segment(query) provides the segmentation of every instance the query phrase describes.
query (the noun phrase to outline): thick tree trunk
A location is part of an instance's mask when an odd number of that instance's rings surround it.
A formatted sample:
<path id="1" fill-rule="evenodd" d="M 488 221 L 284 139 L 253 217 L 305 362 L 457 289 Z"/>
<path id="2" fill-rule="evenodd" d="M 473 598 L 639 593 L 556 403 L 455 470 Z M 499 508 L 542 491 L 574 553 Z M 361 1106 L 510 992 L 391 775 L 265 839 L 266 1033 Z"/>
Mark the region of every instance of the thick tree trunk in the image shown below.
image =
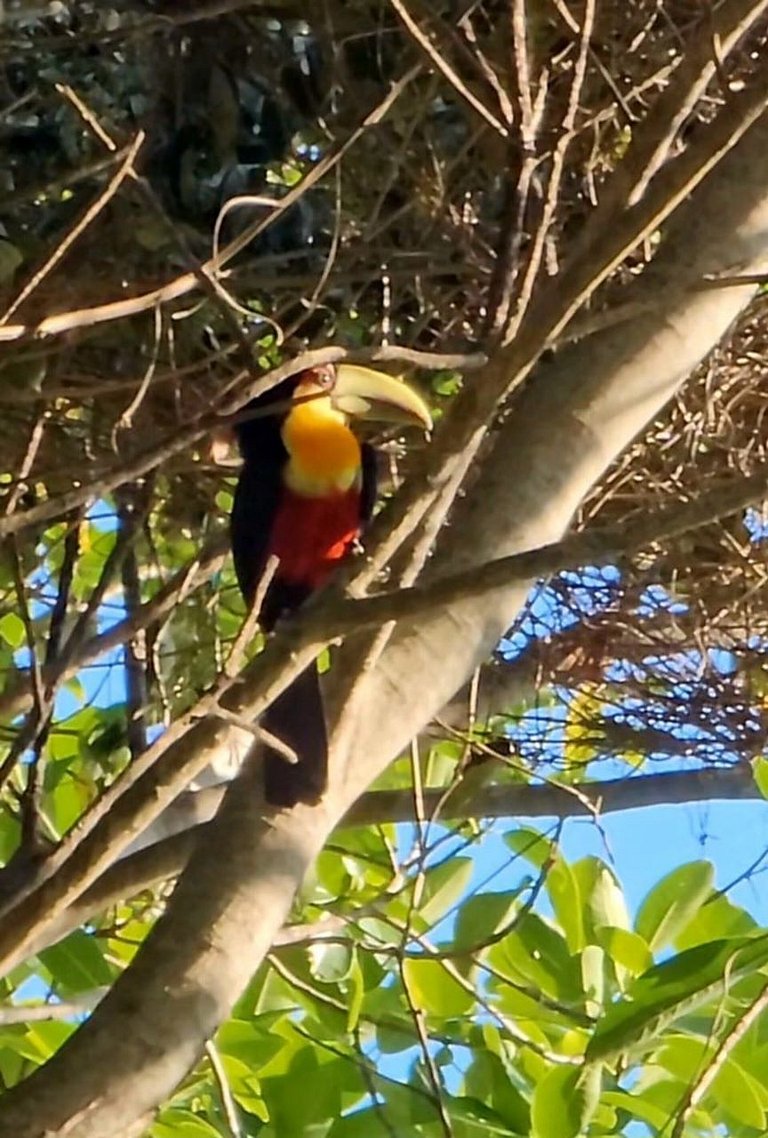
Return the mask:
<path id="1" fill-rule="evenodd" d="M 539 367 L 495 439 L 477 482 L 459 503 L 431 566 L 433 576 L 462 570 L 511 553 L 544 545 L 561 537 L 582 499 L 614 460 L 662 408 L 705 355 L 720 341 L 754 292 L 751 287 L 704 291 L 696 287 L 704 277 L 764 271 L 768 265 L 768 177 L 763 156 L 768 145 L 768 122 L 762 120 L 675 218 L 655 263 L 631 292 L 644 316 L 575 344 Z M 361 715 L 351 742 L 344 802 L 353 800 L 372 778 L 453 695 L 496 645 L 527 596 L 528 585 L 518 585 L 455 605 L 412 624 L 402 621 L 368 682 L 366 714 Z"/>

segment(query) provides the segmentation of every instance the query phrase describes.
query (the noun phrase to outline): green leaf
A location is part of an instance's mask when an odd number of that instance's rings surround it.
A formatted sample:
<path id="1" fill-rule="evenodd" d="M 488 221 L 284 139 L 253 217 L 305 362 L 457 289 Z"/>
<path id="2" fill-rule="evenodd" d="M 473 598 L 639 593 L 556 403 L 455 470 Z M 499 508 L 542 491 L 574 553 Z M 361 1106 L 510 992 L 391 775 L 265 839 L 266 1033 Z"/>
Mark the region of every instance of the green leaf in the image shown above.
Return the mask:
<path id="1" fill-rule="evenodd" d="M 454 857 L 428 870 L 425 876 L 424 887 L 418 913 L 428 927 L 432 926 L 448 911 L 453 908 L 466 892 L 474 870 L 474 860 L 468 857 Z"/>
<path id="2" fill-rule="evenodd" d="M 220 1133 L 211 1123 L 187 1110 L 171 1108 L 162 1112 L 160 1118 L 154 1123 L 149 1132 L 152 1138 L 220 1138 Z"/>
<path id="3" fill-rule="evenodd" d="M 520 828 L 504 834 L 504 843 L 515 853 L 524 857 L 540 871 L 553 859 L 555 852 L 555 847 L 549 839 L 537 831 L 526 828 Z"/>
<path id="4" fill-rule="evenodd" d="M 383 1105 L 379 1104 L 373 1107 L 357 1110 L 335 1120 L 324 1138 L 383 1138 L 387 1132 L 382 1126 L 382 1116 L 391 1124 L 393 1112 L 388 1102 Z M 264 1138 L 280 1138 L 273 1130 L 264 1133 Z M 410 1121 L 407 1125 L 409 1133 L 419 1134 L 423 1132 L 413 1130 Z M 386 1092 L 386 1088 L 382 1089 L 381 1096 Z M 299 1137 L 304 1138 L 304 1134 Z"/>
<path id="5" fill-rule="evenodd" d="M 680 866 L 668 874 L 654 887 L 641 904 L 636 921 L 636 930 L 647 942 L 652 950 L 664 947 L 672 942 L 710 896 L 713 888 L 714 872 L 712 864 L 706 861 L 699 861 Z"/>
<path id="6" fill-rule="evenodd" d="M 215 496 L 215 503 L 220 510 L 228 516 L 231 513 L 234 496 L 231 490 L 225 487 L 219 490 Z"/>
<path id="7" fill-rule="evenodd" d="M 574 876 L 579 884 L 582 897 L 586 899 L 587 917 L 586 923 L 594 931 L 607 926 L 628 930 L 632 927 L 624 895 L 612 870 L 601 859 L 590 857 L 580 860 L 573 867 Z"/>
<path id="8" fill-rule="evenodd" d="M 221 1055 L 220 1059 L 233 1094 L 239 1104 L 250 1113 L 254 1114 L 264 1122 L 268 1121 L 268 1113 L 261 1096 L 260 1083 L 251 1065 L 235 1057 Z"/>
<path id="9" fill-rule="evenodd" d="M 327 1138 L 373 1138 L 385 1134 L 381 1128 L 382 1108 L 385 1116 L 389 1119 L 390 1113 L 387 1104 L 383 1107 L 378 1103 L 375 1107 L 359 1110 L 339 1118 L 333 1123 L 327 1134 Z"/>
<path id="10" fill-rule="evenodd" d="M 222 1025 L 216 1035 L 216 1045 L 222 1056 L 230 1056 L 248 1064 L 252 1071 L 260 1070 L 273 1060 L 279 1053 L 284 1052 L 290 1056 L 296 1050 L 296 1043 L 286 1043 L 285 1039 L 272 1032 L 271 1028 L 284 1017 L 271 1013 L 263 1015 L 255 1015 L 251 1020 L 231 1019 Z"/>
<path id="11" fill-rule="evenodd" d="M 679 1114 L 682 1096 L 686 1093 L 687 1087 L 677 1078 L 662 1078 L 663 1073 L 659 1067 L 652 1067 L 648 1075 L 642 1073 L 636 1088 L 642 1092 L 643 1101 L 650 1106 L 654 1105 L 663 1109 L 666 1119 L 660 1132 L 666 1138 L 670 1121 Z M 715 1121 L 710 1112 L 704 1110 L 701 1106 L 697 1106 L 689 1116 L 686 1136 L 701 1135 L 711 1138 L 718 1133 Z M 734 1134 L 727 1138 L 737 1138 Z"/>
<path id="12" fill-rule="evenodd" d="M 605 993 L 604 970 L 604 951 L 597 945 L 586 945 L 581 954 L 581 967 L 584 990 L 586 998 L 586 1008 L 587 1014 L 593 1017 L 597 1017 L 602 1009 Z"/>
<path id="13" fill-rule="evenodd" d="M 456 952 L 462 952 L 480 945 L 509 924 L 516 905 L 518 894 L 514 892 L 486 892 L 472 895 L 462 904 L 457 917 L 453 941 Z"/>
<path id="14" fill-rule="evenodd" d="M 640 975 L 650 969 L 653 965 L 653 957 L 645 941 L 638 934 L 623 928 L 613 928 L 603 925 L 598 932 L 599 943 L 618 969 L 624 969 L 634 977 Z"/>
<path id="15" fill-rule="evenodd" d="M 76 735 L 69 731 L 54 731 L 49 735 L 48 744 L 49 757 L 53 760 L 71 760 L 80 753 L 80 743 Z M 50 780 L 46 771 L 46 781 Z"/>
<path id="16" fill-rule="evenodd" d="M 5 285 L 11 282 L 17 270 L 24 261 L 24 257 L 20 249 L 4 236 L 0 238 L 0 284 Z"/>
<path id="17" fill-rule="evenodd" d="M 598 1024 L 587 1049 L 587 1059 L 606 1060 L 615 1058 L 627 1051 L 638 1053 L 648 1050 L 658 1042 L 658 1037 L 671 1023 L 710 1000 L 732 992 L 736 983 L 768 964 L 768 934 L 758 937 L 716 941 L 689 949 L 654 967 L 637 979 L 628 990 L 625 997 L 608 1008 Z"/>
<path id="18" fill-rule="evenodd" d="M 0 1078 L 2 1078 L 4 1087 L 10 1088 L 20 1081 L 26 1066 L 25 1058 L 16 1050 L 0 1045 Z"/>
<path id="19" fill-rule="evenodd" d="M 388 1112 L 397 1134 L 411 1134 L 411 1128 L 414 1124 L 435 1122 L 435 1108 L 430 1096 L 418 1093 L 416 1088 L 408 1084 L 395 1085 L 374 1075 L 372 1079 L 373 1085 L 387 1103 Z"/>
<path id="20" fill-rule="evenodd" d="M 76 1030 L 76 1024 L 53 1020 L 46 1022 L 37 1022 L 26 1030 L 23 1052 L 34 1058 L 38 1064 L 48 1059 L 61 1048 L 64 1043 Z"/>
<path id="21" fill-rule="evenodd" d="M 379 1024 L 376 1028 L 376 1043 L 379 1050 L 385 1055 L 398 1054 L 408 1050 L 413 1047 L 416 1041 L 414 1036 L 413 1025 L 404 1023 L 401 1029 L 390 1024 Z"/>
<path id="22" fill-rule="evenodd" d="M 557 920 L 565 935 L 571 953 L 577 953 L 586 945 L 585 937 L 581 893 L 577 879 L 571 867 L 559 854 L 551 866 L 546 878 L 546 886 Z"/>
<path id="23" fill-rule="evenodd" d="M 712 1096 L 726 1114 L 747 1126 L 752 1127 L 764 1134 L 767 1114 L 759 1093 L 763 1088 L 753 1080 L 737 1061 L 727 1056 L 712 1084 Z"/>
<path id="24" fill-rule="evenodd" d="M 19 819 L 13 815 L 7 805 L 0 805 L 0 864 L 6 865 L 14 852 L 18 847 L 21 835 L 21 827 Z"/>
<path id="25" fill-rule="evenodd" d="M 73 591 L 79 599 L 85 599 L 89 591 L 99 583 L 108 551 L 100 541 L 97 546 L 81 554 L 78 560 L 75 580 L 73 584 Z"/>
<path id="26" fill-rule="evenodd" d="M 372 941 L 384 946 L 400 945 L 402 939 L 402 931 L 391 921 L 387 921 L 374 917 L 360 917 L 357 923 L 360 930 Z"/>
<path id="27" fill-rule="evenodd" d="M 631 1121 L 641 1121 L 647 1123 L 649 1127 L 661 1134 L 668 1125 L 670 1118 L 670 1110 L 655 1103 L 647 1095 L 640 1093 L 630 1093 L 622 1090 L 616 1091 L 608 1091 L 603 1092 L 602 1101 L 609 1106 L 613 1106 L 622 1112 L 627 1112 Z"/>
<path id="28" fill-rule="evenodd" d="M 768 799 L 768 758 L 760 755 L 753 764 L 753 774 L 756 785 L 758 789 L 764 798 Z"/>
<path id="29" fill-rule="evenodd" d="M 452 397 L 460 390 L 462 382 L 462 377 L 460 373 L 452 370 L 442 370 L 433 374 L 431 378 L 431 386 L 434 393 L 446 397 Z"/>
<path id="30" fill-rule="evenodd" d="M 603 715 L 604 701 L 602 695 L 603 685 L 592 682 L 587 682 L 575 691 L 569 702 L 564 726 L 563 761 L 566 768 L 582 768 L 598 756 L 605 740 L 605 730 L 603 724 Z"/>
<path id="31" fill-rule="evenodd" d="M 454 1138 L 482 1138 L 486 1135 L 496 1135 L 500 1138 L 510 1138 L 510 1130 L 505 1120 L 501 1117 L 482 1100 L 468 1096 L 454 1096 L 443 1094 L 443 1102 L 451 1121 L 451 1130 Z"/>
<path id="32" fill-rule="evenodd" d="M 532 1138 L 577 1138 L 592 1118 L 599 1099 L 601 1074 L 599 1066 L 590 1066 L 584 1069 L 572 1067 L 560 1066 L 552 1068 L 539 1082 L 534 1093 L 532 1105 Z"/>
<path id="33" fill-rule="evenodd" d="M 474 1057 L 465 1074 L 464 1087 L 467 1094 L 489 1105 L 507 1124 L 510 1129 L 519 1134 L 528 1134 L 530 1130 L 530 1106 L 512 1081 L 513 1073 L 499 1056 L 483 1047 L 477 1047 L 474 1051 Z"/>
<path id="34" fill-rule="evenodd" d="M 46 801 L 46 812 L 53 827 L 60 836 L 68 832 L 74 824 L 82 815 L 91 798 L 86 780 L 71 777 L 67 775 L 58 782 Z"/>
<path id="35" fill-rule="evenodd" d="M 113 973 L 94 937 L 81 930 L 76 930 L 59 943 L 43 950 L 38 954 L 38 958 L 49 972 L 54 983 L 73 993 L 85 991 L 110 984 L 114 978 Z"/>
<path id="36" fill-rule="evenodd" d="M 743 909 L 736 905 L 726 895 L 717 893 L 708 898 L 695 915 L 675 938 L 675 947 L 681 950 L 698 944 L 722 939 L 729 936 L 742 937 L 758 929 L 756 921 Z"/>
<path id="37" fill-rule="evenodd" d="M 347 1005 L 347 1032 L 351 1033 L 357 1029 L 365 995 L 365 985 L 363 971 L 356 953 L 353 958 L 345 993 Z"/>
<path id="38" fill-rule="evenodd" d="M 436 743 L 430 749 L 424 772 L 424 780 L 426 784 L 433 786 L 443 786 L 448 784 L 453 778 L 459 761 L 464 751 L 464 746 L 463 742 L 457 746 L 452 740 L 445 740 Z"/>
<path id="39" fill-rule="evenodd" d="M 417 1007 L 430 1016 L 451 1018 L 467 1015 L 474 1006 L 474 998 L 472 992 L 462 987 L 438 960 L 408 957 L 403 964 L 404 979 L 407 984 L 412 998 Z"/>
<path id="40" fill-rule="evenodd" d="M 310 946 L 308 952 L 311 976 L 324 983 L 336 983 L 347 978 L 350 974 L 354 959 L 354 948 L 348 945 L 329 943 L 318 941 Z"/>
<path id="41" fill-rule="evenodd" d="M 14 612 L 7 612 L 0 620 L 0 636 L 9 646 L 15 650 L 20 649 L 26 642 L 26 630 L 23 620 Z"/>
<path id="42" fill-rule="evenodd" d="M 313 870 L 314 880 L 311 892 L 312 899 L 319 903 L 342 896 L 348 889 L 350 884 L 349 875 L 342 859 L 336 851 L 326 850 L 321 851 Z M 308 883 L 304 887 L 307 894 L 311 891 Z"/>
<path id="43" fill-rule="evenodd" d="M 328 1123 L 339 1116 L 342 1109 L 342 1091 L 348 1087 L 360 1090 L 360 1079 L 354 1065 L 341 1058 L 329 1057 L 327 1053 L 309 1046 L 303 1046 L 294 1056 L 286 1073 L 277 1077 L 263 1077 L 261 1081 L 262 1094 L 269 1113 L 270 1123 L 277 1135 L 306 1135 L 317 1132 L 309 1128 Z"/>
<path id="44" fill-rule="evenodd" d="M 488 961 L 501 975 L 518 982 L 522 981 L 542 991 L 547 995 L 563 1002 L 580 1002 L 583 997 L 579 960 L 570 952 L 564 937 L 538 914 L 530 912 L 524 914 L 513 931 L 488 951 Z"/>

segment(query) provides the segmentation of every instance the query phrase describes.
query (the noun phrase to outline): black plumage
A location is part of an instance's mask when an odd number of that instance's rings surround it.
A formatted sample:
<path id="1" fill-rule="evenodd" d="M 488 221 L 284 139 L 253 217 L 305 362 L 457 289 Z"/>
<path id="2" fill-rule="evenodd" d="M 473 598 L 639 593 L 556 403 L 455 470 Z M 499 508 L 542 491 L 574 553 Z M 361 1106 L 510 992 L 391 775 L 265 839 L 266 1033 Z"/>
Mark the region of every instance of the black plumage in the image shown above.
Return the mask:
<path id="1" fill-rule="evenodd" d="M 231 539 L 237 580 L 247 605 L 252 603 L 268 562 L 272 532 L 285 490 L 283 472 L 289 456 L 280 433 L 294 389 L 302 377 L 295 377 L 249 403 L 242 413 L 264 412 L 276 404 L 276 412 L 242 421 L 235 427 L 243 464 L 235 492 L 231 521 Z M 325 788 L 327 777 L 327 733 L 317 666 L 313 663 L 274 701 L 261 718 L 261 726 L 287 744 L 300 759 L 294 765 L 267 744 L 264 748 L 264 784 L 266 801 L 287 808 L 300 801 L 316 802 Z M 279 565 L 264 596 L 259 618 L 262 628 L 269 633 L 281 617 L 295 611 L 313 591 L 312 585 L 281 579 Z M 369 444 L 361 446 L 360 527 L 370 519 L 376 500 L 376 454 Z"/>

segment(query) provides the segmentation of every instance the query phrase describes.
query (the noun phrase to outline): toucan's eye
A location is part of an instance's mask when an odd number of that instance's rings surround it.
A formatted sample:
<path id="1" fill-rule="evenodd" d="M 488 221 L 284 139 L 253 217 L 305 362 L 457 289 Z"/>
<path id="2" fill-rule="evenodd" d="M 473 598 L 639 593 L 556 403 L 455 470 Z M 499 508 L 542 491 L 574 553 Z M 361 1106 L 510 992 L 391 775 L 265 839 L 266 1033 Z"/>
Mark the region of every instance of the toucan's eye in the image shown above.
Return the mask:
<path id="1" fill-rule="evenodd" d="M 332 390 L 335 384 L 335 369 L 331 366 L 326 366 L 313 369 L 312 376 L 312 382 L 318 388 L 324 391 L 328 391 Z"/>

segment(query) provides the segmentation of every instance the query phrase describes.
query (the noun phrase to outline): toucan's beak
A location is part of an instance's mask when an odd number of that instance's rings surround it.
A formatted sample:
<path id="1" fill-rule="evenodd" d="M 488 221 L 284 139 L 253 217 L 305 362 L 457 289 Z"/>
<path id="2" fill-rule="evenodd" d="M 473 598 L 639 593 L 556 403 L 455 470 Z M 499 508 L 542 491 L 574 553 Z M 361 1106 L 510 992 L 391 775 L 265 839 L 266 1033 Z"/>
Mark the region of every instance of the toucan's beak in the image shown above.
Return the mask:
<path id="1" fill-rule="evenodd" d="M 332 404 L 336 409 L 353 418 L 375 420 L 380 422 L 417 425 L 427 432 L 432 429 L 432 419 L 428 406 L 417 393 L 400 380 L 374 370 L 350 364 L 339 364 L 336 369 L 335 382 L 330 396 Z"/>

